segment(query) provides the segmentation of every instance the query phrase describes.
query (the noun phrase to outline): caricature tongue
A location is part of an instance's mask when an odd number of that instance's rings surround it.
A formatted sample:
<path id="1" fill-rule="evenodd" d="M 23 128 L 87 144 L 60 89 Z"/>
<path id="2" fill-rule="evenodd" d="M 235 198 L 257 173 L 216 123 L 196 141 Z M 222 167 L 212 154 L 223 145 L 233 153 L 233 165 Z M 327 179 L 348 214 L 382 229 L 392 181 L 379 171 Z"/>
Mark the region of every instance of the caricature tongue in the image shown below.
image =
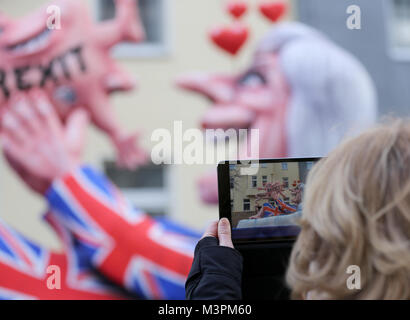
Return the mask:
<path id="1" fill-rule="evenodd" d="M 237 129 L 246 129 L 250 126 L 254 119 L 254 113 L 251 111 L 244 108 L 239 107 L 235 105 L 230 105 L 232 106 L 214 107 L 207 111 L 202 119 L 202 127 L 206 129 L 216 129 L 220 128 L 225 130 L 230 128 Z"/>

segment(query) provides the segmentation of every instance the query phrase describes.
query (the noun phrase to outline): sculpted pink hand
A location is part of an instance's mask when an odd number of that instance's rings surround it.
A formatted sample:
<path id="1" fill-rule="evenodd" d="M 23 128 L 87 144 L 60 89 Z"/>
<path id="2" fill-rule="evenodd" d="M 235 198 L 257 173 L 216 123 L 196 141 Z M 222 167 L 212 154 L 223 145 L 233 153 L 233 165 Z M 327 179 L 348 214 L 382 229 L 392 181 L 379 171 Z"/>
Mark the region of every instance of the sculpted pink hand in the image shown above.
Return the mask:
<path id="1" fill-rule="evenodd" d="M 10 164 L 24 181 L 36 192 L 43 193 L 48 189 L 52 181 L 63 176 L 80 165 L 85 139 L 86 129 L 88 125 L 88 115 L 82 110 L 74 111 L 68 118 L 66 128 L 63 127 L 52 106 L 44 94 L 34 91 L 29 95 L 12 98 L 1 122 L 1 141 L 6 157 Z"/>
<path id="2" fill-rule="evenodd" d="M 314 29 L 299 23 L 283 23 L 272 28 L 262 40 L 255 51 L 253 60 L 249 67 L 237 75 L 219 75 L 192 73 L 177 78 L 177 86 L 200 94 L 212 101 L 212 107 L 205 113 L 200 122 L 203 128 L 240 129 L 259 129 L 259 158 L 308 157 L 323 156 L 338 144 L 346 133 L 354 134 L 375 122 L 377 113 L 377 105 L 373 83 L 363 66 L 351 55 Z M 217 203 L 217 182 L 208 175 L 200 182 L 200 192 L 204 200 L 209 203 Z M 248 154 L 239 154 L 238 159 L 248 159 Z"/>
<path id="3" fill-rule="evenodd" d="M 15 95 L 38 87 L 45 92 L 63 121 L 77 108 L 84 108 L 90 115 L 92 122 L 109 136 L 117 150 L 119 162 L 129 167 L 139 164 L 144 154 L 133 139 L 133 144 L 129 143 L 131 135 L 123 132 L 116 120 L 108 97 L 112 92 L 131 90 L 135 82 L 110 56 L 110 48 L 122 41 L 139 42 L 145 37 L 135 0 L 115 0 L 116 8 L 116 18 L 95 24 L 83 2 L 79 0 L 60 0 L 52 3 L 61 9 L 61 29 L 49 29 L 46 24 L 49 17 L 46 6 L 31 15 L 17 20 L 9 19 L 0 15 L 0 107 L 4 108 L 6 102 Z"/>

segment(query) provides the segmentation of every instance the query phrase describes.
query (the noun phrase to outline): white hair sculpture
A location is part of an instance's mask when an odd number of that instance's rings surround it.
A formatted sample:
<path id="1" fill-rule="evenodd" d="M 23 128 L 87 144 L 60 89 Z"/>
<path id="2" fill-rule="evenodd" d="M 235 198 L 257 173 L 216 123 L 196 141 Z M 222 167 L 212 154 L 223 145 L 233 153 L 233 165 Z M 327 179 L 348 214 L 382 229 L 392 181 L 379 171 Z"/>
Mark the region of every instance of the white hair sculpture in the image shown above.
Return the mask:
<path id="1" fill-rule="evenodd" d="M 319 31 L 298 22 L 285 22 L 274 26 L 257 46 L 252 64 L 240 73 L 233 75 L 195 73 L 184 75 L 178 79 L 177 83 L 181 88 L 202 94 L 212 102 L 212 106 L 206 110 L 201 122 L 204 128 L 245 128 L 258 130 L 259 158 L 312 157 L 324 157 L 347 136 L 354 135 L 374 124 L 377 118 L 377 104 L 376 91 L 371 78 L 362 64 L 351 54 L 341 47 L 334 43 Z M 199 182 L 201 198 L 207 203 L 217 203 L 218 199 L 217 177 L 214 172 L 203 177 Z M 239 158 L 245 158 L 249 155 L 239 154 Z"/>
<path id="2" fill-rule="evenodd" d="M 332 149 L 347 135 L 356 134 L 374 123 L 377 117 L 377 101 L 375 88 L 369 74 L 360 62 L 351 54 L 331 41 L 324 35 L 318 31 L 301 23 L 293 22 L 288 22 L 276 26 L 262 39 L 255 53 L 266 52 L 275 52 L 278 56 L 279 64 L 291 90 L 287 120 L 288 154 L 292 157 L 315 156 L 324 156 Z"/>

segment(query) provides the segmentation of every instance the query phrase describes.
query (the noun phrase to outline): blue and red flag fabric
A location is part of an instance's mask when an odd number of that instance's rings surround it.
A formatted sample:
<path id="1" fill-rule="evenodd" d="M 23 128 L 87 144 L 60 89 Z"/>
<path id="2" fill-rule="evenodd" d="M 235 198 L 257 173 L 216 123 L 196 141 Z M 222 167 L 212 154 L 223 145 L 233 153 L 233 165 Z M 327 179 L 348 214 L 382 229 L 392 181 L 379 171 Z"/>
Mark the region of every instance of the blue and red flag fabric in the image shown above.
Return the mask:
<path id="1" fill-rule="evenodd" d="M 273 204 L 269 203 L 268 202 L 263 204 L 263 211 L 264 217 L 272 216 L 276 216 L 280 215 L 293 213 L 297 211 L 297 208 L 291 205 L 287 204 L 282 200 L 280 199 L 276 199 L 278 200 L 273 200 Z"/>
<path id="2" fill-rule="evenodd" d="M 125 297 L 116 287 L 122 287 L 128 292 L 142 299 L 185 299 L 184 283 L 191 266 L 195 246 L 200 235 L 164 219 L 155 220 L 129 203 L 122 195 L 105 177 L 89 167 L 84 167 L 55 182 L 46 195 L 50 209 L 45 217 L 63 242 L 64 248 L 62 253 L 52 252 L 34 244 L 0 221 L 0 299 L 114 299 Z M 48 270 L 50 266 L 57 266 L 61 271 L 61 289 L 49 289 L 47 282 L 50 276 Z"/>

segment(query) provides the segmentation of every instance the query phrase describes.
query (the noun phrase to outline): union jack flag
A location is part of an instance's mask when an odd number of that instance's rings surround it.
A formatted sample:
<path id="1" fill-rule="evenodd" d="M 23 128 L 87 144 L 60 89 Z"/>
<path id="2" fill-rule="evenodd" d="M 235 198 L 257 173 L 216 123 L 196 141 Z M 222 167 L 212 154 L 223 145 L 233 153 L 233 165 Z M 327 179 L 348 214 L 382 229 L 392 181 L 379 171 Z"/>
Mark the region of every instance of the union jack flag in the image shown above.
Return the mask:
<path id="1" fill-rule="evenodd" d="M 96 276 L 91 268 L 84 268 L 82 261 L 85 259 L 79 255 L 80 252 L 75 249 L 74 245 L 69 245 L 73 239 L 62 229 L 60 231 L 66 246 L 64 253 L 60 253 L 52 252 L 37 245 L 25 238 L 2 222 L 0 222 L 0 299 L 12 300 L 43 299 L 118 299 L 119 295 L 115 293 L 115 289 L 104 283 L 101 279 Z M 50 276 L 49 271 L 50 266 L 57 266 L 60 271 L 61 286 L 59 290 L 52 290 L 47 284 L 47 280 Z"/>
<path id="2" fill-rule="evenodd" d="M 89 167 L 84 167 L 79 170 L 54 183 L 46 195 L 50 209 L 45 218 L 55 230 L 64 243 L 64 254 L 51 253 L 29 242 L 7 227 L 0 228 L 0 296 L 7 298 L 28 298 L 53 299 L 57 298 L 80 299 L 108 299 L 119 296 L 114 289 L 95 276 L 95 271 L 141 298 L 150 299 L 185 299 L 184 285 L 191 266 L 194 248 L 199 237 L 198 234 L 165 220 L 155 220 L 132 206 L 106 178 Z M 55 264 L 63 269 L 62 274 L 64 290 L 49 290 L 45 284 L 47 266 Z M 13 277 L 20 277 L 26 272 L 32 277 L 38 277 L 38 281 L 30 284 L 30 294 L 23 294 L 24 282 L 8 283 L 2 271 L 5 267 L 14 272 Z"/>
<path id="3" fill-rule="evenodd" d="M 280 199 L 276 200 L 273 200 L 274 206 L 270 203 L 264 203 L 263 206 L 263 212 L 265 217 L 268 216 L 272 215 L 276 216 L 279 215 L 288 214 L 296 212 L 297 208 L 287 204 L 283 201 Z"/>

